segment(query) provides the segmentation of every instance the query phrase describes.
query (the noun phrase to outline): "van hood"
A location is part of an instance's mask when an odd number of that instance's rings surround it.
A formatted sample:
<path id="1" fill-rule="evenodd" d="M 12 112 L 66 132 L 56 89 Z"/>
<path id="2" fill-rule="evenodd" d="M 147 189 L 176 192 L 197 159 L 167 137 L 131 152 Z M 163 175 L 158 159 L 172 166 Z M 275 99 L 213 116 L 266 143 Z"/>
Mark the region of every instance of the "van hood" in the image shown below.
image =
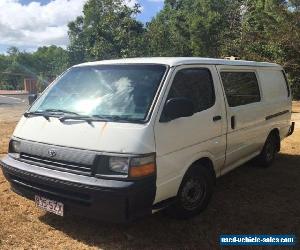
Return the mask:
<path id="1" fill-rule="evenodd" d="M 138 154 L 143 154 L 155 152 L 154 132 L 151 124 L 138 124 L 128 123 L 106 122 L 93 122 L 90 124 L 85 121 L 80 121 L 72 120 L 60 122 L 58 118 L 50 117 L 48 122 L 44 117 L 39 116 L 37 117 L 21 118 L 14 132 L 14 137 L 26 140 L 60 146 L 107 152 Z"/>

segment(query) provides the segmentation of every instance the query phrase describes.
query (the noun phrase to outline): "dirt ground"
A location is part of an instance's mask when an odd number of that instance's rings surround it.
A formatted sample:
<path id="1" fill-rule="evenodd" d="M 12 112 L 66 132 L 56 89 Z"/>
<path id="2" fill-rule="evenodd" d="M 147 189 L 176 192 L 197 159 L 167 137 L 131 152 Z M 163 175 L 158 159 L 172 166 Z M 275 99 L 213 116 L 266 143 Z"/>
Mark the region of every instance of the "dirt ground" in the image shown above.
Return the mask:
<path id="1" fill-rule="evenodd" d="M 34 203 L 18 196 L 11 191 L 8 184 L 0 172 L 0 249 L 126 249 L 219 249 L 218 239 L 220 234 L 296 234 L 299 243 L 300 231 L 300 117 L 300 103 L 293 102 L 293 120 L 298 123 L 294 134 L 282 143 L 282 149 L 274 165 L 268 169 L 259 168 L 253 163 L 248 163 L 241 167 L 218 179 L 213 198 L 207 210 L 195 218 L 187 221 L 180 221 L 169 218 L 161 213 L 156 214 L 145 219 L 129 225 L 120 225 L 108 224 L 74 216 L 65 218 L 61 218 L 44 212 L 35 207 Z M 8 141 L 18 118 L 25 108 L 24 106 L 9 108 L 0 105 L 0 155 L 6 153 Z M 254 248 L 258 249 L 272 249 L 270 248 Z"/>

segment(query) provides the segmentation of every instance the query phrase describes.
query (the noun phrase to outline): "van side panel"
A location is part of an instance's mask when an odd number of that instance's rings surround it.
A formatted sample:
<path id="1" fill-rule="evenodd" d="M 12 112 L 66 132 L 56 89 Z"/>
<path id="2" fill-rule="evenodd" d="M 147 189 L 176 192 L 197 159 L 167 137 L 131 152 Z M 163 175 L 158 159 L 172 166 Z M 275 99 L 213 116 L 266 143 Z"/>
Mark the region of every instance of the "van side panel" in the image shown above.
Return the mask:
<path id="1" fill-rule="evenodd" d="M 265 140 L 271 130 L 275 128 L 279 130 L 281 139 L 285 138 L 288 132 L 290 124 L 291 118 L 292 101 L 291 94 L 289 95 L 288 87 L 284 78 L 283 71 L 279 69 L 265 68 L 260 68 L 258 71 L 262 89 L 263 93 L 263 104 L 264 106 L 266 123 L 265 128 L 265 134 L 264 138 Z"/>
<path id="2" fill-rule="evenodd" d="M 222 175 L 233 169 L 254 157 L 260 153 L 269 134 L 274 129 L 278 129 L 281 139 L 285 138 L 289 130 L 291 117 L 291 95 L 289 95 L 289 90 L 285 81 L 284 75 L 281 67 L 254 67 L 232 66 L 225 65 L 223 66 L 217 66 L 219 72 L 255 72 L 260 90 L 260 101 L 248 104 L 230 107 L 226 97 L 228 127 L 226 159 L 226 162 L 221 172 Z M 231 122 L 232 117 L 235 122 L 235 126 L 233 129 Z"/>

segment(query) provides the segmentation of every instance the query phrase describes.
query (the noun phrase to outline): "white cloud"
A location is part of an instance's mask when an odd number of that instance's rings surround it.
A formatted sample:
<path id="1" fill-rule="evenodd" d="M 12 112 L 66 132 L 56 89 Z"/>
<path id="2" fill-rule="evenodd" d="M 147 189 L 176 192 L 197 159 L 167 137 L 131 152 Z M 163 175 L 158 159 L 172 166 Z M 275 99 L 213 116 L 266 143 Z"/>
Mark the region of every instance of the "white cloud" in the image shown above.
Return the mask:
<path id="1" fill-rule="evenodd" d="M 123 0 L 124 4 L 128 6 L 128 7 L 132 7 L 131 8 L 135 6 L 136 3 L 137 5 L 138 1 L 136 0 Z"/>
<path id="2" fill-rule="evenodd" d="M 42 5 L 37 2 L 32 2 L 26 5 L 21 4 L 19 0 L 0 0 L 0 43 L 6 45 L 13 46 L 33 46 L 31 47 L 55 44 L 61 46 L 67 45 L 67 23 L 73 20 L 82 13 L 83 6 L 86 0 L 53 0 L 46 5 Z"/>
<path id="3" fill-rule="evenodd" d="M 22 4 L 20 0 L 0 0 L 0 45 L 9 46 L 15 46 L 35 48 L 39 46 L 47 46 L 53 44 L 64 47 L 68 44 L 68 40 L 67 31 L 68 31 L 67 24 L 78 16 L 82 14 L 83 6 L 87 0 L 51 0 L 48 4 L 42 5 L 41 3 L 33 1 L 26 5 Z M 125 4 L 132 8 L 137 1 L 137 0 L 124 0 Z"/>

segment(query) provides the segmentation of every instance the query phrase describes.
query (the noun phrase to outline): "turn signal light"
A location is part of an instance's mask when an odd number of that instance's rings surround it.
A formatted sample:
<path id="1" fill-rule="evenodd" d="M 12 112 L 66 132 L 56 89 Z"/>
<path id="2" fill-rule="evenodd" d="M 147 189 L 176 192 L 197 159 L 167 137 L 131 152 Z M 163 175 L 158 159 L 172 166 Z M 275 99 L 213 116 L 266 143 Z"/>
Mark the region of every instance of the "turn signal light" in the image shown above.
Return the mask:
<path id="1" fill-rule="evenodd" d="M 155 164 L 156 163 L 152 163 L 154 162 L 139 166 L 132 166 L 130 169 L 130 175 L 128 176 L 135 178 L 148 176 L 154 174 L 156 170 Z"/>

